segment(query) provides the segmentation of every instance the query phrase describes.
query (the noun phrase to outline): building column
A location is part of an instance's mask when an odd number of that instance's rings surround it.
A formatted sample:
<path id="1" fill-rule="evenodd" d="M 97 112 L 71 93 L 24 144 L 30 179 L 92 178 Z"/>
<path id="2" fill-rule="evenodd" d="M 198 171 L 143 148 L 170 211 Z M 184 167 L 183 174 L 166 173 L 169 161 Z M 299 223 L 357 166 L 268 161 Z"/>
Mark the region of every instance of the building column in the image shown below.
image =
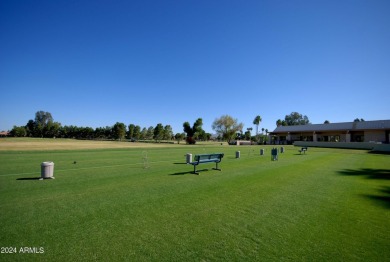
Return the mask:
<path id="1" fill-rule="evenodd" d="M 352 134 L 348 133 L 346 135 L 346 142 L 351 142 L 351 135 Z"/>
<path id="2" fill-rule="evenodd" d="M 313 134 L 313 142 L 317 142 L 317 135 L 314 131 Z"/>

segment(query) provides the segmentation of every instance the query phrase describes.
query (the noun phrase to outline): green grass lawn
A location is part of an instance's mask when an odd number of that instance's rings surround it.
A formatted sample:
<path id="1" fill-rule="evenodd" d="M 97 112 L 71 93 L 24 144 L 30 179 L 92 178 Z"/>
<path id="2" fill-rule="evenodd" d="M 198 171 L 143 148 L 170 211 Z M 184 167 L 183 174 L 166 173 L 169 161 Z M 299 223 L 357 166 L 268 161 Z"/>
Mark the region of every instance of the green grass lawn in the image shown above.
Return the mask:
<path id="1" fill-rule="evenodd" d="M 0 151 L 0 247 L 16 247 L 17 254 L 0 254 L 0 261 L 44 260 L 49 261 L 113 261 L 117 260 L 140 261 L 364 261 L 390 261 L 390 155 L 369 154 L 365 151 L 315 148 L 309 148 L 307 154 L 301 156 L 295 146 L 285 146 L 286 152 L 279 155 L 279 161 L 270 161 L 271 146 L 224 146 L 214 144 L 189 146 L 181 145 L 168 145 L 162 148 L 142 148 L 47 151 Z M 220 165 L 222 171 L 212 171 L 213 163 L 200 165 L 199 169 L 209 168 L 198 175 L 190 174 L 194 167 L 185 164 L 185 154 L 209 153 L 221 152 L 226 154 Z M 54 180 L 36 180 L 40 175 L 40 164 L 43 160 L 55 162 Z M 19 253 L 21 247 L 43 248 L 44 252 L 39 254 Z M 235 150 L 241 150 L 241 159 L 235 159 Z M 144 168 L 144 158 L 146 153 L 149 168 Z M 259 150 L 265 148 L 265 155 L 260 157 Z"/>

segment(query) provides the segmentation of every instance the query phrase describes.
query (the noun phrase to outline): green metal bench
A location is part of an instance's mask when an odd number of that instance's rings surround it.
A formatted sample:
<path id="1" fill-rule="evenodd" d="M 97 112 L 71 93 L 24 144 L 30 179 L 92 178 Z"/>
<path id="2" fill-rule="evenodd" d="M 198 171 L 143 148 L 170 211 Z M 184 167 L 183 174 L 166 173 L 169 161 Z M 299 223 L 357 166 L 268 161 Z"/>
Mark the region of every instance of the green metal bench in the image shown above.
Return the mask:
<path id="1" fill-rule="evenodd" d="M 224 155 L 223 153 L 214 153 L 210 154 L 203 154 L 195 155 L 194 160 L 195 161 L 188 163 L 194 166 L 194 170 L 193 173 L 195 174 L 199 174 L 196 169 L 197 165 L 205 163 L 209 163 L 213 162 L 216 163 L 216 168 L 212 168 L 215 170 L 217 170 L 221 171 L 220 167 L 219 169 L 218 167 L 218 163 L 220 163 Z"/>
<path id="2" fill-rule="evenodd" d="M 303 151 L 304 155 L 308 149 L 307 147 L 303 147 L 299 150 L 297 151 L 300 152 L 301 155 Z"/>

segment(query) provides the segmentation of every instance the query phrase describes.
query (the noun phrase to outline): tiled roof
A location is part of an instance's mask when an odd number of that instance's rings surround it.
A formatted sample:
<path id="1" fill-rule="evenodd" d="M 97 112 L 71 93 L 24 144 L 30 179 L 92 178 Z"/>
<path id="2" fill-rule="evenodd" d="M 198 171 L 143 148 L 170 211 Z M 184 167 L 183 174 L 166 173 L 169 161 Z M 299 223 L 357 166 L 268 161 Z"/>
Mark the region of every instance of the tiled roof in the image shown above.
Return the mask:
<path id="1" fill-rule="evenodd" d="M 350 131 L 359 130 L 371 130 L 390 129 L 390 120 L 378 120 L 376 121 L 349 122 L 338 123 L 320 124 L 297 125 L 295 126 L 280 126 L 275 129 L 272 133 L 277 133 L 298 132 L 331 131 L 335 131 L 352 130 Z"/>

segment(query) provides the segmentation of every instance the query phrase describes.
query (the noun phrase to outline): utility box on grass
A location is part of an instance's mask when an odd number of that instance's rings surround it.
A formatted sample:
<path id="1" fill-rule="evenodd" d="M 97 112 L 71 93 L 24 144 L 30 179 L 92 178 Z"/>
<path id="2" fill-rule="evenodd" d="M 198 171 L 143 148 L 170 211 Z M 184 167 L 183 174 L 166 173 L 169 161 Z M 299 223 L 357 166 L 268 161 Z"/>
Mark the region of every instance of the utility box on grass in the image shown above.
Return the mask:
<path id="1" fill-rule="evenodd" d="M 264 149 L 260 149 L 260 155 L 264 155 Z"/>
<path id="2" fill-rule="evenodd" d="M 236 151 L 236 158 L 240 158 L 240 151 Z"/>

